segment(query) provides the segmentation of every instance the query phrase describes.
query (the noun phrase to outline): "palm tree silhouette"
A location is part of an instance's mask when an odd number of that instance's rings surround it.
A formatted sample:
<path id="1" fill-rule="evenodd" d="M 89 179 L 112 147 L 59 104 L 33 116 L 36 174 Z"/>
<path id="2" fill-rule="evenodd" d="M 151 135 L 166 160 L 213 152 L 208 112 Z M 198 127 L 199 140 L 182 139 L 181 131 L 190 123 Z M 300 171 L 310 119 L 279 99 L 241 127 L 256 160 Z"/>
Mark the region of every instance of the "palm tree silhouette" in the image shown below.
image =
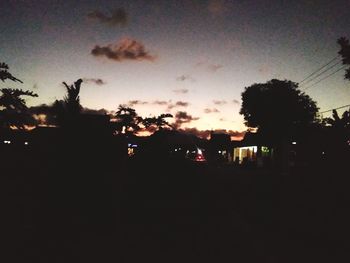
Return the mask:
<path id="1" fill-rule="evenodd" d="M 158 131 L 163 129 L 167 127 L 172 128 L 173 128 L 166 120 L 166 118 L 171 118 L 174 116 L 170 114 L 162 114 L 156 117 L 150 117 L 146 118 L 143 120 L 143 124 L 146 128 L 155 127 Z"/>
<path id="2" fill-rule="evenodd" d="M 120 133 L 128 134 L 132 134 L 140 130 L 140 126 L 138 125 L 142 123 L 142 117 L 138 116 L 135 110 L 135 109 L 121 105 L 119 105 L 118 110 L 115 117 L 117 118 L 116 126 L 116 130 Z"/>
<path id="3" fill-rule="evenodd" d="M 80 102 L 79 92 L 80 94 L 81 85 L 83 81 L 82 79 L 79 79 L 69 86 L 66 82 L 62 82 L 67 91 L 67 93 L 63 100 L 56 100 L 52 106 L 54 110 L 57 119 L 57 123 L 61 126 L 73 126 L 82 109 Z"/>

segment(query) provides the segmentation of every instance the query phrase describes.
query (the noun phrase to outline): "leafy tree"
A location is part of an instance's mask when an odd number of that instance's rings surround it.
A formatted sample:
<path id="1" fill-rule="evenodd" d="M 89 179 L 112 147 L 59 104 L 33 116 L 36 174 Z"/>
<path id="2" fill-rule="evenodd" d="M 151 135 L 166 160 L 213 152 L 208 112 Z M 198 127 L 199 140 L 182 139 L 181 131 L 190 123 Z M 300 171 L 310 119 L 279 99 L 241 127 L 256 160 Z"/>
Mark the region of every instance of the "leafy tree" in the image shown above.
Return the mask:
<path id="1" fill-rule="evenodd" d="M 135 109 L 121 105 L 119 105 L 118 110 L 116 113 L 116 116 L 115 116 L 117 120 L 116 125 L 116 129 L 118 133 L 132 134 L 140 130 L 140 126 L 138 125 L 142 123 L 142 118 L 138 116 L 135 110 Z"/>
<path id="2" fill-rule="evenodd" d="M 265 83 L 254 84 L 246 88 L 242 94 L 242 105 L 239 113 L 244 116 L 245 124 L 250 128 L 257 128 L 260 134 L 274 141 L 287 138 L 297 133 L 302 133 L 302 130 L 313 124 L 318 122 L 317 115 L 318 109 L 315 103 L 309 96 L 298 90 L 298 84 L 291 81 L 273 79 Z"/>
<path id="3" fill-rule="evenodd" d="M 0 127 L 9 129 L 7 128 L 15 127 L 19 129 L 24 129 L 26 124 L 27 125 L 33 124 L 34 120 L 29 113 L 26 105 L 26 101 L 21 96 L 38 97 L 38 95 L 30 91 L 26 91 L 19 89 L 4 88 L 0 89 L 1 93 L 0 100 Z M 4 63 L 0 63 L 0 78 L 4 83 L 7 79 L 16 82 L 22 82 L 22 81 L 13 76 L 9 71 L 8 65 Z"/>
<path id="4" fill-rule="evenodd" d="M 0 80 L 4 82 L 4 81 L 8 79 L 13 81 L 17 81 L 18 82 L 23 83 L 23 82 L 12 75 L 8 70 L 9 70 L 9 66 L 5 63 L 0 62 Z"/>
<path id="5" fill-rule="evenodd" d="M 153 127 L 157 130 L 161 130 L 167 127 L 173 128 L 172 127 L 166 120 L 166 118 L 171 118 L 174 116 L 170 114 L 162 114 L 156 117 L 149 117 L 144 119 L 143 121 L 143 125 L 147 128 Z"/>
<path id="6" fill-rule="evenodd" d="M 338 39 L 337 43 L 339 44 L 341 48 L 339 52 L 337 53 L 342 56 L 342 61 L 343 65 L 348 65 L 350 66 L 350 44 L 348 39 L 344 37 L 342 37 Z M 350 80 L 350 67 L 348 68 L 346 69 L 345 78 L 346 79 Z"/>

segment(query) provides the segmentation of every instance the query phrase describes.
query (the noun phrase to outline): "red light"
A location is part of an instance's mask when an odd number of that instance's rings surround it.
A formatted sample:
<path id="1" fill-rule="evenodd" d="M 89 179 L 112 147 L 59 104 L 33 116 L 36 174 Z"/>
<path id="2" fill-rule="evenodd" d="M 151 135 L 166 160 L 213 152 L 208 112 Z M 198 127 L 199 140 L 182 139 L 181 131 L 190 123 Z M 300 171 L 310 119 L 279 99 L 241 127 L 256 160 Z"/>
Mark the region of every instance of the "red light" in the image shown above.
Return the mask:
<path id="1" fill-rule="evenodd" d="M 199 154 L 197 154 L 195 160 L 196 161 L 200 161 L 198 162 L 205 161 L 205 159 L 203 155 Z"/>

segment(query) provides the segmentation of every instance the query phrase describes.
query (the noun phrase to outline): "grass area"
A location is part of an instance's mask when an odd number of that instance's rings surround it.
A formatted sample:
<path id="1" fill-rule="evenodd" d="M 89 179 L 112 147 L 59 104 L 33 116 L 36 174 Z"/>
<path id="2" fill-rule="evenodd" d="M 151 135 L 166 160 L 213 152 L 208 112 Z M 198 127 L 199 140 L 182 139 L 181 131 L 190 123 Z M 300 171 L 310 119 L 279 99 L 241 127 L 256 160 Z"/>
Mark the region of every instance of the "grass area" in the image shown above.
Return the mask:
<path id="1" fill-rule="evenodd" d="M 233 262 L 323 262 L 338 261 L 345 256 L 349 243 L 347 238 L 349 217 L 346 213 L 349 199 L 347 178 L 343 174 L 328 170 L 307 169 L 287 174 L 270 171 L 254 170 L 245 170 L 229 167 L 197 166 L 167 162 L 142 162 L 120 163 L 112 158 L 100 160 L 87 159 L 73 160 L 68 156 L 57 158 L 42 156 L 37 162 L 37 156 L 16 154 L 2 158 L 1 186 L 4 229 L 2 236 L 6 242 L 6 250 L 9 258 L 6 262 L 134 262 L 147 260 L 167 262 Z"/>

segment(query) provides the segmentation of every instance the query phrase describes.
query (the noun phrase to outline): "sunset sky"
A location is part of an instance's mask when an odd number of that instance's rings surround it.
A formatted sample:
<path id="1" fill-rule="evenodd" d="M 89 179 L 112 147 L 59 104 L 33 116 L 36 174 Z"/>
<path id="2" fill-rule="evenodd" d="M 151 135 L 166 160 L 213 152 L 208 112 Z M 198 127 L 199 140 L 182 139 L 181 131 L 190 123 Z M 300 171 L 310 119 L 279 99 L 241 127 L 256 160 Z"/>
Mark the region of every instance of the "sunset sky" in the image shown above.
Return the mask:
<path id="1" fill-rule="evenodd" d="M 84 78 L 81 94 L 81 103 L 86 108 L 116 110 L 119 104 L 132 105 L 142 117 L 169 112 L 174 115 L 179 111 L 187 113 L 184 127 L 194 127 L 200 130 L 223 129 L 241 132 L 246 129 L 239 114 L 241 94 L 245 87 L 274 78 L 287 79 L 298 82 L 336 56 L 339 49 L 336 41 L 340 36 L 350 37 L 350 0 L 322 1 L 236 0 L 174 0 L 170 1 L 150 0 L 115 1 L 15 0 L 0 0 L 0 61 L 9 63 L 11 73 L 22 80 L 24 84 L 11 83 L 1 84 L 1 87 L 24 88 L 38 93 L 39 97 L 28 100 L 28 105 L 48 104 L 64 96 L 65 90 L 62 81 L 72 83 L 79 78 Z M 344 80 L 342 71 L 305 91 L 317 102 L 321 112 L 350 103 L 350 82 Z"/>

